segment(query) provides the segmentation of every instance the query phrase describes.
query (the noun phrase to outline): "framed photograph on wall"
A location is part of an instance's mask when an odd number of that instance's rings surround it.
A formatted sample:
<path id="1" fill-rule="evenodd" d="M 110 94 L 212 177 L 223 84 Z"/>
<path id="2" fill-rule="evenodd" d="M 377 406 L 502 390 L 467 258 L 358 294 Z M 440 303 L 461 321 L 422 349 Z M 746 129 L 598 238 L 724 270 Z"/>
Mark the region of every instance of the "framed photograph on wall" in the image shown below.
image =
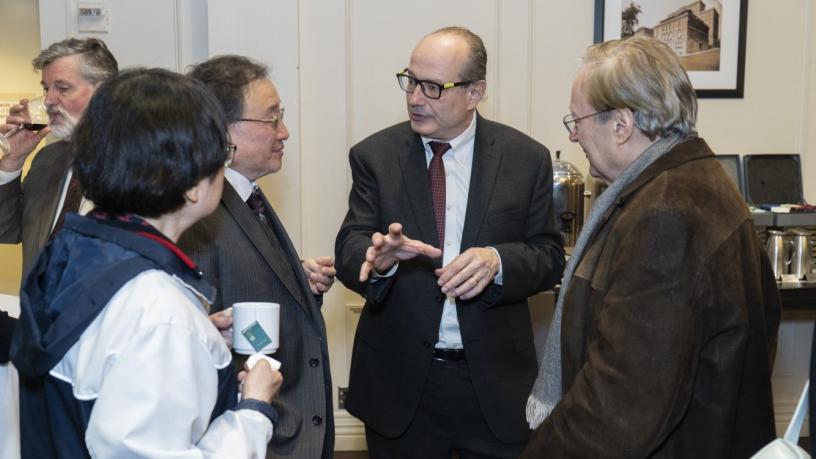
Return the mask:
<path id="1" fill-rule="evenodd" d="M 658 39 L 669 45 L 676 52 L 688 74 L 699 98 L 743 98 L 747 12 L 747 0 L 595 0 L 595 31 L 594 42 L 598 42 L 637 35 L 647 35 Z"/>

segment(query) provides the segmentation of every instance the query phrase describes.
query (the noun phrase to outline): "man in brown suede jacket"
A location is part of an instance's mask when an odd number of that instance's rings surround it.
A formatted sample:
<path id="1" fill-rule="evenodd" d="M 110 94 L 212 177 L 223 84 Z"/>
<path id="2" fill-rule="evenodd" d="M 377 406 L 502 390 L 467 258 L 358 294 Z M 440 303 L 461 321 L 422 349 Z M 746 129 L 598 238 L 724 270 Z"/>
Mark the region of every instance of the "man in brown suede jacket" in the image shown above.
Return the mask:
<path id="1" fill-rule="evenodd" d="M 744 202 L 704 141 L 695 132 L 697 106 L 694 91 L 675 54 L 664 44 L 651 38 L 631 38 L 591 46 L 573 84 L 569 114 L 563 119 L 571 141 L 579 143 L 589 158 L 591 174 L 611 183 L 593 208 L 567 266 L 554 320 L 541 356 L 540 373 L 528 402 L 527 417 L 535 431 L 522 457 L 629 458 L 715 458 L 748 457 L 775 437 L 771 379 L 780 313 L 780 299 L 774 278 Z"/>

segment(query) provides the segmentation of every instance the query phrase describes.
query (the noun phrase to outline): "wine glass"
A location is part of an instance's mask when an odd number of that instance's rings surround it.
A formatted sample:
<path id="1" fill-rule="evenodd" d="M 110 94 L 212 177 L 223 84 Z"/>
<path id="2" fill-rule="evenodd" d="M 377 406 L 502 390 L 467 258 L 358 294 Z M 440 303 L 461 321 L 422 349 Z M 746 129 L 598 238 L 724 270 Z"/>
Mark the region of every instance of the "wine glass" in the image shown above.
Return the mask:
<path id="1" fill-rule="evenodd" d="M 5 134 L 0 134 L 0 150 L 7 154 L 10 150 L 9 138 L 10 138 L 22 130 L 38 131 L 45 128 L 48 124 L 49 119 L 43 97 L 38 97 L 29 100 L 27 104 L 28 115 L 28 120 L 16 126 Z"/>

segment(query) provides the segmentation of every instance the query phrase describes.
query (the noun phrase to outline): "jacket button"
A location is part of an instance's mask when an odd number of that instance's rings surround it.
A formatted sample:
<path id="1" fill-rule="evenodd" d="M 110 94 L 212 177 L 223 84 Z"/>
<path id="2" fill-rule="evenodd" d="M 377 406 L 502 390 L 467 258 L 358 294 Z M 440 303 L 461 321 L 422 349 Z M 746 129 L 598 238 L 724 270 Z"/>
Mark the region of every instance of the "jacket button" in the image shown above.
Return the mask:
<path id="1" fill-rule="evenodd" d="M 322 424 L 322 417 L 315 415 L 312 419 L 313 424 L 316 426 L 318 426 Z"/>
<path id="2" fill-rule="evenodd" d="M 309 360 L 309 363 L 310 367 L 316 367 L 319 365 L 319 361 L 317 358 L 313 358 Z"/>
<path id="3" fill-rule="evenodd" d="M 424 347 L 426 348 L 430 348 L 432 345 L 433 344 L 428 341 L 424 341 L 423 344 Z"/>

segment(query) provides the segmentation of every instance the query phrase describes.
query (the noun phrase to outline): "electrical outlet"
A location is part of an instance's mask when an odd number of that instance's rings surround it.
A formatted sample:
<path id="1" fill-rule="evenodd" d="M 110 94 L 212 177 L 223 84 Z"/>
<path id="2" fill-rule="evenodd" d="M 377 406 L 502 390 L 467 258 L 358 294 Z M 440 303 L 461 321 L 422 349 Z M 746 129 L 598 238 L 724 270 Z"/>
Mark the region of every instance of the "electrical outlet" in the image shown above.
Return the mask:
<path id="1" fill-rule="evenodd" d="M 348 392 L 348 387 L 338 387 L 338 408 L 342 410 L 343 409 L 345 409 L 345 403 Z"/>

